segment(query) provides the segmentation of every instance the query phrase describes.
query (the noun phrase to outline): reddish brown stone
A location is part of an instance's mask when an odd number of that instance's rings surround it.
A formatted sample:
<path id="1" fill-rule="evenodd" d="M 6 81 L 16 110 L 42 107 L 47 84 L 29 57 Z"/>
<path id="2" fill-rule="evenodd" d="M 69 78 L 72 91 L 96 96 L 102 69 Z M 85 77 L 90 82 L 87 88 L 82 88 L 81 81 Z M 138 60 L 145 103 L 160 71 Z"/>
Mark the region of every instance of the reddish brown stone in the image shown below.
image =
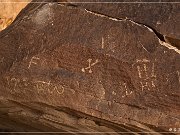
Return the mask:
<path id="1" fill-rule="evenodd" d="M 91 5 L 86 4 L 75 6 L 71 4 L 62 4 L 48 2 L 44 3 L 31 3 L 22 11 L 12 25 L 0 33 L 0 95 L 0 107 L 1 119 L 0 128 L 9 131 L 41 131 L 100 132 L 106 131 L 107 132 L 158 132 L 167 131 L 171 128 L 180 128 L 180 118 L 179 114 L 180 106 L 179 94 L 180 78 L 180 52 L 178 49 L 179 42 L 178 29 L 171 29 L 180 25 L 176 22 L 179 18 L 174 17 L 179 14 L 163 10 L 173 6 L 172 12 L 180 7 L 177 3 L 173 5 L 169 4 L 159 6 L 153 5 L 140 4 L 138 14 L 129 19 L 118 19 L 121 12 L 123 17 L 130 13 L 135 14 L 136 5 L 129 8 L 120 4 L 108 4 L 111 9 L 103 6 L 107 4 L 103 4 L 98 4 L 91 9 Z M 171 25 L 166 23 L 161 26 L 153 27 L 160 19 L 162 23 L 167 16 L 173 17 L 167 21 L 173 21 Z M 145 16 L 144 10 L 153 10 L 149 21 Z M 168 13 L 160 18 L 155 14 L 161 10 Z M 173 31 L 165 39 L 161 37 L 169 31 Z M 83 121 L 88 121 L 89 127 Z M 116 8 L 119 14 L 115 14 Z M 174 34 L 176 38 L 170 37 Z M 158 30 L 162 35 L 157 34 Z M 124 9 L 128 10 L 127 14 Z M 87 10 L 84 6 L 88 6 Z M 96 9 L 98 13 L 93 10 Z"/>

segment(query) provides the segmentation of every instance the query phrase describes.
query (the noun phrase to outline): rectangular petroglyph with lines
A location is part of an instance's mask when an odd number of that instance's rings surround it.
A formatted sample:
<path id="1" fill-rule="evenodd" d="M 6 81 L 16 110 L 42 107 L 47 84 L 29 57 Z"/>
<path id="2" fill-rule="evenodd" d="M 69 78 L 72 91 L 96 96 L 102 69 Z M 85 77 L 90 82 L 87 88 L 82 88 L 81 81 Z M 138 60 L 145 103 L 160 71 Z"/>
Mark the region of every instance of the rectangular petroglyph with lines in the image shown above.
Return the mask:
<path id="1" fill-rule="evenodd" d="M 156 88 L 157 88 L 155 83 L 156 83 L 155 65 L 154 62 L 150 62 L 152 61 L 145 59 L 141 59 L 143 60 L 139 60 L 135 61 L 137 62 L 137 69 L 138 77 L 139 77 L 141 81 L 140 82 L 140 86 L 142 91 L 147 90 L 152 90 Z"/>

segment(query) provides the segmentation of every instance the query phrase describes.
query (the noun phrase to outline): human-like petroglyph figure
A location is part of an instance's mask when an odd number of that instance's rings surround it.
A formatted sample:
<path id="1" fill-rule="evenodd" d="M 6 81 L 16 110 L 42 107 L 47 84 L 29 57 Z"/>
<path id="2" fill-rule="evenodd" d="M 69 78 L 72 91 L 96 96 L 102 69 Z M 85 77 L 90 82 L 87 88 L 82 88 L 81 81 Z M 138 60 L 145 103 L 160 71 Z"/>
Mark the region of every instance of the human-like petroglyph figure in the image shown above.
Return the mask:
<path id="1" fill-rule="evenodd" d="M 100 61 L 97 59 L 96 60 L 93 64 L 92 61 L 92 59 L 88 59 L 87 62 L 88 60 L 89 66 L 85 68 L 82 68 L 82 72 L 86 72 L 87 69 L 89 73 L 92 73 L 92 68 L 90 67 L 92 67 Z"/>

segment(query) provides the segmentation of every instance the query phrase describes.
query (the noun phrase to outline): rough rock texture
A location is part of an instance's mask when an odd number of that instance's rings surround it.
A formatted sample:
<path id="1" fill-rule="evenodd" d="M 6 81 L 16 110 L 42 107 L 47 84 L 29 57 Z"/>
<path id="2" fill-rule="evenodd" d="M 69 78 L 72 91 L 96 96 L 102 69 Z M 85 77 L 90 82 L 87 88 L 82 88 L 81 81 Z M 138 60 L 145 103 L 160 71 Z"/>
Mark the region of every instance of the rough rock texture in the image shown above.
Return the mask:
<path id="1" fill-rule="evenodd" d="M 122 132 L 133 132 L 131 134 L 143 134 L 139 132 L 166 132 L 171 128 L 179 129 L 180 125 L 180 66 L 179 33 L 179 22 L 178 14 L 179 4 L 167 4 L 163 5 L 149 4 L 142 4 L 130 6 L 129 4 L 107 4 L 103 3 L 94 5 L 74 3 L 69 4 L 59 3 L 46 0 L 46 2 L 38 3 L 31 3 L 21 12 L 13 23 L 6 29 L 0 33 L 0 122 L 0 128 L 4 131 L 45 131 L 74 132 L 103 132 L 125 134 Z M 157 12 L 161 12 L 165 12 L 158 16 Z M 152 11 L 147 15 L 148 11 Z M 160 22 L 159 26 L 156 22 Z"/>

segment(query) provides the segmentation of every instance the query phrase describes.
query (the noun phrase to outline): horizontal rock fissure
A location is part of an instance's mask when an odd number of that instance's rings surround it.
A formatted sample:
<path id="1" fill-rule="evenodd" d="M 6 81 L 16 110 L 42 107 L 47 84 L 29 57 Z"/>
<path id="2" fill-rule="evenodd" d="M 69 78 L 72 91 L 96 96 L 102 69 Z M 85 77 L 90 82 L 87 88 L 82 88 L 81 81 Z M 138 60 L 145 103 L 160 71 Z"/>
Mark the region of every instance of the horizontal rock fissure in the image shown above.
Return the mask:
<path id="1" fill-rule="evenodd" d="M 132 20 L 129 18 L 117 18 L 110 16 L 109 16 L 105 14 L 100 13 L 89 10 L 73 4 L 69 3 L 65 4 L 60 2 L 58 2 L 58 5 L 64 6 L 77 8 L 85 10 L 86 12 L 100 17 L 107 18 L 113 21 L 117 21 L 120 22 L 124 21 L 128 21 L 141 27 L 144 27 L 148 29 L 149 31 L 154 33 L 159 40 L 160 45 L 161 45 L 169 49 L 171 49 L 175 51 L 180 54 L 180 51 L 178 47 L 172 43 L 167 43 L 164 37 L 165 36 L 150 26 L 149 25 L 138 22 L 136 22 Z"/>

